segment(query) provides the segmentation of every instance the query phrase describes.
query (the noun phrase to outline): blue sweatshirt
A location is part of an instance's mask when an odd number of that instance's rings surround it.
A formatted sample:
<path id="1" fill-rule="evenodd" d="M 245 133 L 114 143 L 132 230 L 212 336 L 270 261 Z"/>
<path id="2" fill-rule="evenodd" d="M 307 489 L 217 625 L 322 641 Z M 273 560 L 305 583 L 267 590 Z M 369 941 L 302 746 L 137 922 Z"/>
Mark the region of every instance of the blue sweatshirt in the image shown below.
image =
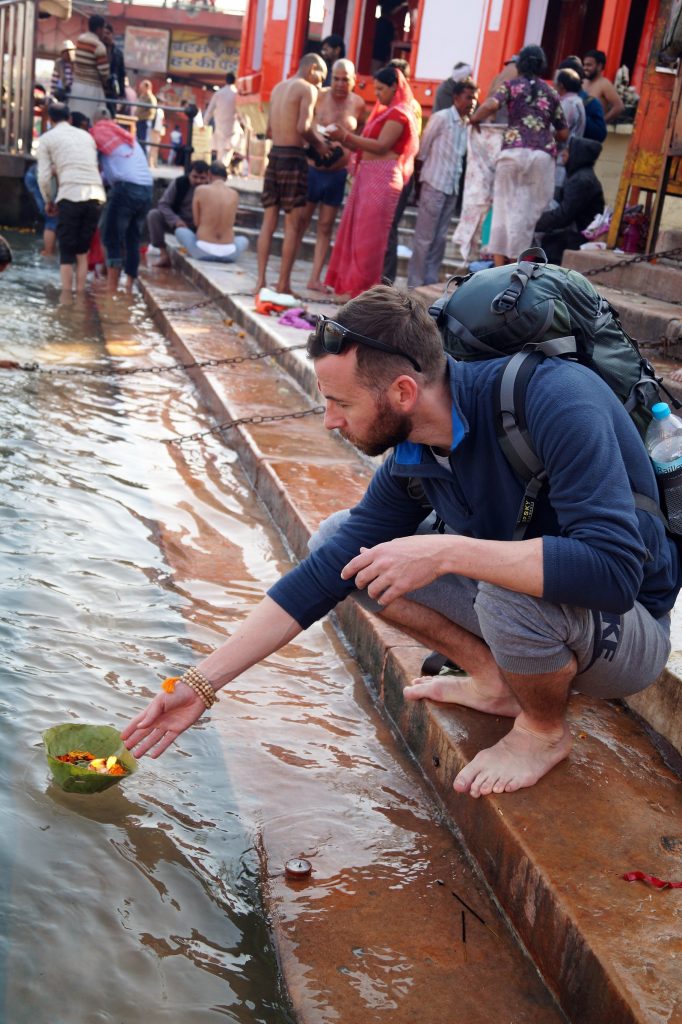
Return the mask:
<path id="1" fill-rule="evenodd" d="M 622 614 L 639 601 L 656 619 L 672 609 L 681 583 L 677 548 L 656 516 L 634 509 L 633 490 L 657 499 L 657 485 L 649 457 L 634 424 L 613 392 L 593 371 L 561 359 L 546 359 L 538 366 L 529 383 L 526 398 L 526 418 L 534 447 L 549 476 L 549 497 L 540 501 L 526 537 L 543 537 L 544 598 L 551 602 Z M 268 595 L 304 628 L 328 612 L 354 588 L 354 582 L 340 579 L 341 569 L 360 549 L 413 533 L 425 515 L 423 509 L 407 492 L 409 478 L 418 478 L 435 511 L 454 532 L 474 538 L 511 541 L 524 488 L 501 451 L 495 431 L 493 389 L 502 360 L 458 363 L 448 357 L 454 440 L 447 467 L 439 465 L 428 446 L 407 442 L 398 446 L 377 471 L 360 503 L 352 510 L 349 521 L 335 536 L 272 587 Z"/>

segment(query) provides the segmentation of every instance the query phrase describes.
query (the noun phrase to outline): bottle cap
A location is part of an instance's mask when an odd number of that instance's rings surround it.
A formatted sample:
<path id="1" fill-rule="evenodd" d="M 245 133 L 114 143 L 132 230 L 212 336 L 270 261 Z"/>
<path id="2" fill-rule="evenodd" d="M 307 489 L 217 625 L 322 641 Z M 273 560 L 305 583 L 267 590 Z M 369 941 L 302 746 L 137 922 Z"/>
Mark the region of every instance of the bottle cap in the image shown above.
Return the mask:
<path id="1" fill-rule="evenodd" d="M 287 878 L 295 880 L 300 880 L 308 877 L 312 871 L 312 865 L 309 860 L 302 858 L 294 858 L 289 860 L 285 864 L 285 874 Z"/>
<path id="2" fill-rule="evenodd" d="M 670 416 L 670 409 L 668 404 L 664 402 L 658 402 L 652 406 L 651 412 L 654 419 L 657 420 L 662 420 Z"/>

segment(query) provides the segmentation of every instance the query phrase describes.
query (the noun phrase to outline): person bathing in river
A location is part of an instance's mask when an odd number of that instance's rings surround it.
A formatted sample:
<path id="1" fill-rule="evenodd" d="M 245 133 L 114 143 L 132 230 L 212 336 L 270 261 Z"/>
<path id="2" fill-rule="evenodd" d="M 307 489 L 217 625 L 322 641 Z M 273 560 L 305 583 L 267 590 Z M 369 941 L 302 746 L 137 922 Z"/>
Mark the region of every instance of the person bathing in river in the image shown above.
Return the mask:
<path id="1" fill-rule="evenodd" d="M 292 640 L 355 588 L 366 590 L 381 617 L 460 664 L 468 676 L 419 679 L 405 689 L 406 698 L 449 701 L 512 720 L 508 734 L 494 746 L 479 752 L 454 780 L 455 791 L 477 797 L 531 786 L 569 755 L 572 742 L 565 717 L 571 689 L 607 699 L 639 691 L 654 681 L 666 664 L 670 648 L 670 613 L 681 585 L 677 548 L 656 516 L 635 507 L 633 490 L 657 500 L 657 486 L 649 457 L 628 414 L 608 386 L 593 372 L 570 361 L 549 358 L 538 366 L 527 387 L 526 414 L 532 442 L 544 461 L 550 487 L 534 518 L 530 539 L 511 540 L 524 489 L 502 452 L 496 434 L 493 390 L 501 360 L 457 362 L 445 354 L 438 329 L 419 300 L 380 284 L 340 308 L 334 321 L 321 317 L 308 345 L 326 407 L 325 424 L 368 455 L 394 450 L 377 471 L 359 505 L 323 526 L 309 557 L 283 577 L 222 646 L 162 692 L 123 731 L 124 742 L 136 754 L 158 756 L 214 702 L 217 692 L 247 669 Z M 451 532 L 416 532 L 424 515 L 422 503 L 411 497 L 410 479 L 417 477 L 429 502 Z"/>

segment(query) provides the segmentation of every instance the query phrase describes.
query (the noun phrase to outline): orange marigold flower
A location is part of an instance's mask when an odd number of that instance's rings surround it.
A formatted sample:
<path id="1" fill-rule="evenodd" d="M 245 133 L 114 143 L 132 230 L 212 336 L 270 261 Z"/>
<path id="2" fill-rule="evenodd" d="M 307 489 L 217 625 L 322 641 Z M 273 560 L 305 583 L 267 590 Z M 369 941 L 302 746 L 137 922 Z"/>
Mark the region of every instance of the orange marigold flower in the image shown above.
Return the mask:
<path id="1" fill-rule="evenodd" d="M 162 682 L 161 687 L 162 690 L 168 693 L 173 693 L 175 688 L 176 682 L 182 677 L 169 677 Z"/>

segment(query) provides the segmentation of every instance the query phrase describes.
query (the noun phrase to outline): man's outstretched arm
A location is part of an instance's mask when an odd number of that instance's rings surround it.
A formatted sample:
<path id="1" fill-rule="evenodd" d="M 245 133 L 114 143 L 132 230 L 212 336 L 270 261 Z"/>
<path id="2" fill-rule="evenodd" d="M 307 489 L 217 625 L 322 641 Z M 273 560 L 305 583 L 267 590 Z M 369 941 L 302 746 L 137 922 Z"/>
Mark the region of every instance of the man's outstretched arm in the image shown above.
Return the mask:
<path id="1" fill-rule="evenodd" d="M 250 667 L 287 644 L 301 632 L 301 626 L 267 595 L 238 627 L 229 639 L 217 650 L 195 666 L 217 691 Z M 161 691 L 140 714 L 135 717 L 121 734 L 126 746 L 138 757 L 148 753 L 155 758 L 165 751 L 178 736 L 197 721 L 205 709 L 204 703 L 194 690 L 179 681 L 172 693 Z"/>

